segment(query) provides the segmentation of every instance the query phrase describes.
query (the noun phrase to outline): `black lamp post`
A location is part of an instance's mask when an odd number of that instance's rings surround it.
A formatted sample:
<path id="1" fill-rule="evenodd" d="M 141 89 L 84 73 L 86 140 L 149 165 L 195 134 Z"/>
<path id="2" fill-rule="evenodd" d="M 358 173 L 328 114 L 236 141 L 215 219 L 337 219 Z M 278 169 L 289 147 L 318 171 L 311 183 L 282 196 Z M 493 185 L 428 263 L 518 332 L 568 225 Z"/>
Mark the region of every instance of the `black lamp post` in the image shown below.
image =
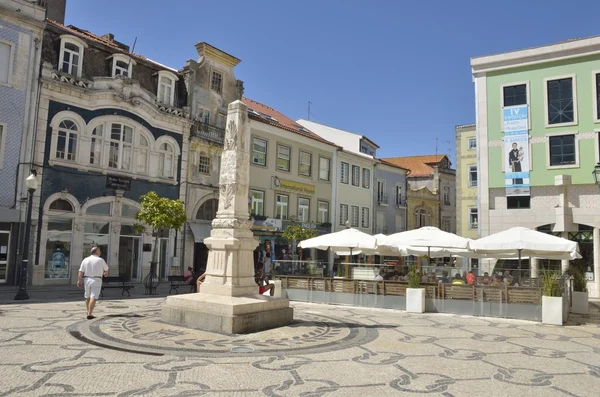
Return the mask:
<path id="1" fill-rule="evenodd" d="M 27 291 L 28 257 L 29 257 L 31 220 L 33 194 L 38 187 L 37 171 L 33 170 L 25 182 L 28 192 L 28 199 L 26 220 L 25 233 L 22 251 L 22 260 L 19 289 L 14 299 L 17 300 L 28 300 L 29 296 Z"/>
<path id="2" fill-rule="evenodd" d="M 592 172 L 595 184 L 600 185 L 600 162 L 598 162 L 595 166 L 593 171 Z"/>

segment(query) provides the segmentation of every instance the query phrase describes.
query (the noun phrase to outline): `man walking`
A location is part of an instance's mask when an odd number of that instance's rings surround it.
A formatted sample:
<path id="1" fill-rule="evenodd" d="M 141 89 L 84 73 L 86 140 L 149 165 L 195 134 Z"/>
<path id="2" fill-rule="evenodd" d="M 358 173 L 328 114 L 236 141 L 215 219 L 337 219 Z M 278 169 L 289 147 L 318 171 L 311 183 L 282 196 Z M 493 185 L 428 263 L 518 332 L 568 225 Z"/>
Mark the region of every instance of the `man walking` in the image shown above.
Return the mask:
<path id="1" fill-rule="evenodd" d="M 94 319 L 93 312 L 96 302 L 100 295 L 102 283 L 102 276 L 108 276 L 108 272 L 109 268 L 104 259 L 100 257 L 101 251 L 99 247 L 93 246 L 90 252 L 91 255 L 85 258 L 82 262 L 79 270 L 77 286 L 80 287 L 84 284 L 84 296 L 86 299 L 87 319 L 89 320 Z"/>

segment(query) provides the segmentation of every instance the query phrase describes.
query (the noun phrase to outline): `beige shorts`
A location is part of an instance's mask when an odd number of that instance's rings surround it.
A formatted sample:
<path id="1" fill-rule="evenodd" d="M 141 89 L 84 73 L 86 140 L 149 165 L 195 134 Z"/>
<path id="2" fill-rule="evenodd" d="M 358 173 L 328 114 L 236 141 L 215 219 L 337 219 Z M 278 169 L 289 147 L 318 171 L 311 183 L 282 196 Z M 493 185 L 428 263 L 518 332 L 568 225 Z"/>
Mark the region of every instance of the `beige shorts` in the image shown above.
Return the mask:
<path id="1" fill-rule="evenodd" d="M 84 296 L 86 299 L 90 298 L 96 300 L 98 300 L 100 296 L 102 283 L 102 278 L 92 278 L 88 277 L 84 279 L 84 289 L 85 291 Z"/>

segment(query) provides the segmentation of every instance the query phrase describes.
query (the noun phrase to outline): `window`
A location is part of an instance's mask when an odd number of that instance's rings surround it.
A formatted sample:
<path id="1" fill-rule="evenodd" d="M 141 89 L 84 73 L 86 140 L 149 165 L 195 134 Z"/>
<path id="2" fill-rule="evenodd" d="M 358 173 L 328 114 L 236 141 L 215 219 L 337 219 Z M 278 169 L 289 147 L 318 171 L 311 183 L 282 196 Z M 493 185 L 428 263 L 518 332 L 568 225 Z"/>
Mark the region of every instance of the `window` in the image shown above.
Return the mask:
<path id="1" fill-rule="evenodd" d="M 111 203 L 102 203 L 98 204 L 92 205 L 86 209 L 86 214 L 100 215 L 105 216 L 111 216 Z"/>
<path id="2" fill-rule="evenodd" d="M 320 157 L 319 160 L 319 178 L 320 180 L 329 181 L 330 179 L 330 170 L 331 160 L 328 158 Z"/>
<path id="3" fill-rule="evenodd" d="M 174 157 L 175 159 L 173 147 L 167 143 L 163 143 L 159 146 L 159 150 L 158 157 L 159 163 L 158 176 L 166 178 L 174 178 L 174 166 L 175 164 Z"/>
<path id="4" fill-rule="evenodd" d="M 49 210 L 55 211 L 70 212 L 74 212 L 74 209 L 72 205 L 69 201 L 63 199 L 59 199 L 52 202 L 49 207 Z"/>
<path id="5" fill-rule="evenodd" d="M 560 166 L 576 164 L 576 142 L 574 134 L 551 136 L 549 136 L 549 146 L 550 166 Z"/>
<path id="6" fill-rule="evenodd" d="M 115 123 L 111 124 L 111 130 L 110 145 L 108 166 L 111 168 L 130 171 L 131 169 L 133 134 L 133 129 L 126 125 Z"/>
<path id="7" fill-rule="evenodd" d="M 276 197 L 276 219 L 278 219 L 287 220 L 288 216 L 288 210 L 289 196 L 281 194 L 277 194 Z"/>
<path id="8" fill-rule="evenodd" d="M 363 169 L 363 188 L 365 188 L 369 189 L 370 187 L 370 169 L 364 168 Z"/>
<path id="9" fill-rule="evenodd" d="M 206 175 L 210 175 L 211 167 L 211 158 L 207 156 L 200 155 L 199 157 L 198 164 L 198 173 Z"/>
<path id="10" fill-rule="evenodd" d="M 71 266 L 70 259 L 72 236 L 72 220 L 60 219 L 51 218 L 48 222 L 47 230 L 46 251 L 45 259 L 46 263 L 45 270 L 45 278 L 54 279 L 68 279 Z"/>
<path id="11" fill-rule="evenodd" d="M 476 165 L 472 165 L 470 166 L 469 167 L 469 186 L 473 187 L 477 186 L 477 167 Z"/>
<path id="12" fill-rule="evenodd" d="M 595 91 L 596 112 L 596 120 L 600 120 L 600 73 L 599 73 L 595 75 L 595 82 L 594 82 L 596 90 Z"/>
<path id="13" fill-rule="evenodd" d="M 339 225 L 344 226 L 345 224 L 348 220 L 348 205 L 346 204 L 340 204 L 340 210 L 339 221 Z"/>
<path id="14" fill-rule="evenodd" d="M 530 196 L 511 196 L 507 197 L 507 209 L 526 209 L 530 208 Z"/>
<path id="15" fill-rule="evenodd" d="M 558 124 L 575 122 L 574 90 L 573 85 L 573 77 L 551 80 L 546 82 L 547 96 L 547 123 L 551 125 Z"/>
<path id="16" fill-rule="evenodd" d="M 290 159 L 291 149 L 288 147 L 280 145 L 278 145 L 277 160 L 277 166 L 278 170 L 286 171 L 290 171 Z"/>
<path id="17" fill-rule="evenodd" d="M 387 205 L 388 203 L 388 196 L 386 192 L 386 181 L 384 180 L 378 180 L 377 189 L 377 203 L 381 205 Z"/>
<path id="18" fill-rule="evenodd" d="M 306 198 L 298 198 L 298 220 L 302 222 L 309 222 L 310 216 L 310 200 Z"/>
<path id="19" fill-rule="evenodd" d="M 82 64 L 84 47 L 87 47 L 86 43 L 75 37 L 62 35 L 61 38 L 61 46 L 59 64 L 59 70 L 63 72 L 80 78 L 82 74 Z"/>
<path id="20" fill-rule="evenodd" d="M 253 138 L 253 148 L 252 163 L 259 165 L 266 166 L 267 142 L 264 140 L 257 138 Z"/>
<path id="21" fill-rule="evenodd" d="M 255 190 L 251 190 L 250 192 L 251 196 L 251 213 L 255 215 L 256 216 L 264 216 L 264 195 L 265 195 L 264 191 Z"/>
<path id="22" fill-rule="evenodd" d="M 329 209 L 329 203 L 324 201 L 319 201 L 318 204 L 318 222 L 321 223 L 328 223 L 329 221 L 328 215 Z"/>
<path id="23" fill-rule="evenodd" d="M 9 83 L 11 80 L 11 58 L 12 46 L 7 43 L 0 42 L 0 83 Z"/>
<path id="24" fill-rule="evenodd" d="M 197 114 L 196 119 L 197 120 L 203 123 L 203 124 L 210 125 L 210 111 L 204 109 L 199 107 L 197 110 Z"/>
<path id="25" fill-rule="evenodd" d="M 0 169 L 2 169 L 4 164 L 4 157 L 5 147 L 6 135 L 5 133 L 6 129 L 6 125 L 4 124 L 0 124 Z"/>
<path id="26" fill-rule="evenodd" d="M 149 143 L 147 139 L 143 136 L 139 135 L 138 139 L 137 156 L 137 172 L 141 174 L 147 174 L 148 153 L 149 149 Z"/>
<path id="27" fill-rule="evenodd" d="M 363 207 L 361 213 L 361 227 L 364 228 L 369 228 L 369 208 L 365 207 Z"/>
<path id="28" fill-rule="evenodd" d="M 472 229 L 477 229 L 478 227 L 478 209 L 476 208 L 469 208 L 469 228 Z"/>
<path id="29" fill-rule="evenodd" d="M 218 199 L 209 199 L 202 204 L 198 210 L 196 217 L 197 220 L 202 220 L 211 221 L 216 218 L 216 216 L 218 209 Z"/>
<path id="30" fill-rule="evenodd" d="M 351 223 L 352 227 L 358 227 L 359 225 L 359 207 L 357 206 L 351 206 Z"/>
<path id="31" fill-rule="evenodd" d="M 222 91 L 222 80 L 223 82 L 222 74 L 218 72 L 214 71 L 212 73 L 211 85 L 211 89 L 216 92 L 220 94 Z"/>
<path id="32" fill-rule="evenodd" d="M 132 66 L 136 64 L 131 58 L 122 54 L 114 54 L 112 57 L 112 76 L 114 77 L 121 76 L 130 78 L 132 75 Z"/>
<path id="33" fill-rule="evenodd" d="M 349 164 L 344 162 L 341 162 L 341 164 L 340 179 L 341 183 L 348 184 L 349 182 Z"/>
<path id="34" fill-rule="evenodd" d="M 402 185 L 396 185 L 396 206 L 399 207 L 405 206 L 405 203 L 403 202 L 402 195 Z"/>
<path id="35" fill-rule="evenodd" d="M 75 162 L 76 156 L 78 129 L 77 125 L 71 120 L 64 120 L 60 122 L 58 130 L 58 135 L 56 151 L 56 158 Z"/>
<path id="36" fill-rule="evenodd" d="M 468 142 L 468 146 L 469 150 L 473 150 L 477 148 L 476 138 L 469 138 Z"/>
<path id="37" fill-rule="evenodd" d="M 300 151 L 300 166 L 299 171 L 300 175 L 307 176 L 311 176 L 312 154 L 306 152 Z"/>
<path id="38" fill-rule="evenodd" d="M 103 143 L 104 131 L 104 124 L 101 124 L 93 129 L 90 144 L 90 165 L 100 166 L 102 159 L 101 160 L 102 154 Z"/>
<path id="39" fill-rule="evenodd" d="M 508 86 L 503 87 L 503 107 L 521 105 L 527 104 L 527 84 L 518 84 L 520 85 Z"/>
<path id="40" fill-rule="evenodd" d="M 446 186 L 447 187 L 444 187 L 443 199 L 444 205 L 449 206 L 451 205 L 450 198 L 450 187 Z"/>
<path id="41" fill-rule="evenodd" d="M 430 222 L 430 216 L 427 210 L 423 209 L 419 209 L 415 211 L 415 224 L 417 228 L 423 227 L 425 226 L 429 226 Z"/>
<path id="42" fill-rule="evenodd" d="M 121 216 L 127 218 L 135 218 L 139 210 L 138 208 L 127 204 L 123 204 L 121 210 Z"/>
<path id="43" fill-rule="evenodd" d="M 174 74 L 166 71 L 158 71 L 158 93 L 157 98 L 158 102 L 170 106 L 174 106 L 174 100 L 175 82 L 179 79 Z"/>
<path id="44" fill-rule="evenodd" d="M 353 164 L 352 169 L 352 185 L 355 186 L 360 186 L 360 167 L 358 166 L 354 166 Z"/>

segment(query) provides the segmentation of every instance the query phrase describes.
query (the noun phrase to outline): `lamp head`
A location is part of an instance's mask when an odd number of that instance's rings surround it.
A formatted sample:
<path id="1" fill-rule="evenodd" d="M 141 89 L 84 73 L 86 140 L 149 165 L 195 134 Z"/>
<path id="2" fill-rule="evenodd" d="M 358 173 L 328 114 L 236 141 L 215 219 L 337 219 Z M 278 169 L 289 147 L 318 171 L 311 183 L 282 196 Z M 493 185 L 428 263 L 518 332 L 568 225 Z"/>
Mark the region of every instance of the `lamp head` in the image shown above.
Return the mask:
<path id="1" fill-rule="evenodd" d="M 39 183 L 37 177 L 37 172 L 34 170 L 32 170 L 31 173 L 25 181 L 27 189 L 33 191 L 37 190 Z"/>

